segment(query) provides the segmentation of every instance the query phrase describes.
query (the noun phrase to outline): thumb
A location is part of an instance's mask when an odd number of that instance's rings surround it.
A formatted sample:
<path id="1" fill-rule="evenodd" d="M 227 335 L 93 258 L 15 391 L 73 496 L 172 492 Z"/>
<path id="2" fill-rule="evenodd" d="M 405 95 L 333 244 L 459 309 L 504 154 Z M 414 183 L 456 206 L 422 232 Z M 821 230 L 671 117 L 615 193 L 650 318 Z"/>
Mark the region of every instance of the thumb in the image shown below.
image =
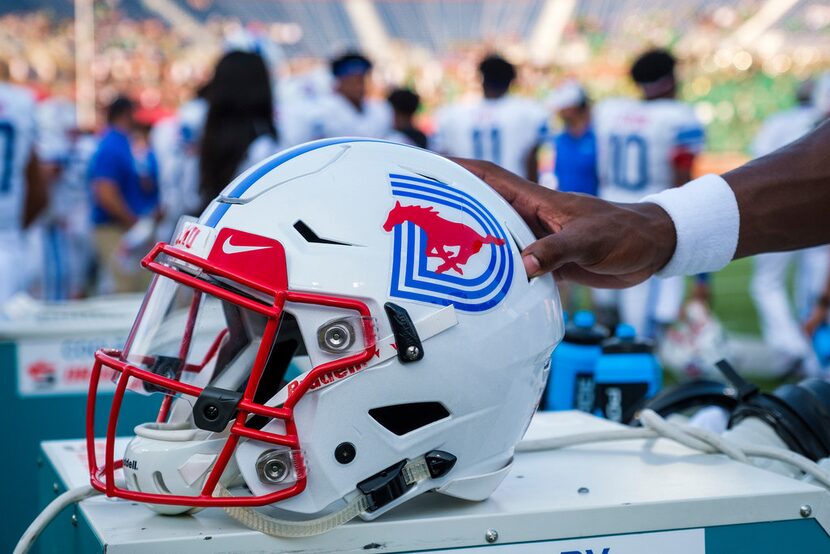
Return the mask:
<path id="1" fill-rule="evenodd" d="M 581 251 L 578 242 L 572 234 L 565 230 L 547 235 L 531 244 L 523 250 L 522 255 L 524 266 L 529 277 L 535 277 L 553 271 L 568 263 L 578 263 Z"/>

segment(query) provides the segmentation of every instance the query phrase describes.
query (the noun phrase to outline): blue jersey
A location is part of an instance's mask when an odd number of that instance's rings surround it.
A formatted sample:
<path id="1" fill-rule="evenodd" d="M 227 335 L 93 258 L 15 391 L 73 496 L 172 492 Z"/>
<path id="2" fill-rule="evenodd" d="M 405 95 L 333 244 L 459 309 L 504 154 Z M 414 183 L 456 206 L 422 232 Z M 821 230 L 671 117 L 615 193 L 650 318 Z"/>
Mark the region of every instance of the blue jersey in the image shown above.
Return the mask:
<path id="1" fill-rule="evenodd" d="M 555 163 L 554 170 L 560 191 L 582 193 L 596 196 L 598 189 L 597 156 L 596 139 L 593 129 L 589 127 L 581 136 L 575 137 L 566 131 L 559 134 L 553 139 L 555 151 Z"/>
<path id="2" fill-rule="evenodd" d="M 116 129 L 110 128 L 105 133 L 92 160 L 89 173 L 89 179 L 92 184 L 98 179 L 105 179 L 115 182 L 125 202 L 131 211 L 138 217 L 150 214 L 158 205 L 158 191 L 156 186 L 147 187 L 142 185 L 127 135 Z M 93 202 L 92 219 L 95 224 L 102 224 L 111 222 L 112 218 L 97 202 L 93 193 Z"/>

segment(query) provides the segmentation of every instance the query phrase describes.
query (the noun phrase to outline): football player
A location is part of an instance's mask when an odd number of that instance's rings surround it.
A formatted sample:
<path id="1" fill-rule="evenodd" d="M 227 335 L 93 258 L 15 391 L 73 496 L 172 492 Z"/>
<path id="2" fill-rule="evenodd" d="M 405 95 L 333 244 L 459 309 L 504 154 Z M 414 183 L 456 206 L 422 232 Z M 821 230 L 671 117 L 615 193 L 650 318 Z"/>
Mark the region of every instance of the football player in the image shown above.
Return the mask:
<path id="1" fill-rule="evenodd" d="M 150 135 L 150 145 L 157 158 L 159 174 L 159 191 L 162 216 L 156 232 L 158 240 L 169 241 L 180 216 L 195 213 L 201 205 L 199 194 L 199 146 L 208 108 L 207 103 L 204 99 L 205 87 L 201 87 L 195 98 L 182 105 L 174 116 L 166 118 L 156 123 Z"/>
<path id="2" fill-rule="evenodd" d="M 20 270 L 25 266 L 25 241 L 24 230 L 44 208 L 47 202 L 47 196 L 34 146 L 36 124 L 35 119 L 36 100 L 29 91 L 6 81 L 6 67 L 0 67 L 0 240 L 4 246 L 0 250 L 0 305 L 25 287 L 25 271 Z"/>
<path id="3" fill-rule="evenodd" d="M 36 151 L 43 165 L 44 175 L 49 191 L 48 207 L 35 225 L 29 228 L 29 263 L 36 278 L 34 284 L 36 294 L 51 302 L 81 297 L 87 292 L 93 259 L 90 214 L 89 192 L 87 188 L 86 170 L 98 143 L 93 135 L 80 132 L 77 126 L 75 108 L 72 102 L 65 97 L 55 96 L 42 101 L 37 105 L 36 114 L 37 130 Z"/>
<path id="4" fill-rule="evenodd" d="M 482 60 L 479 67 L 482 83 L 483 98 L 474 102 L 459 102 L 440 109 L 436 117 L 437 129 L 434 139 L 434 149 L 444 154 L 459 157 L 480 159 L 490 161 L 520 175 L 529 176 L 535 172 L 535 150 L 547 134 L 547 112 L 537 102 L 509 94 L 510 85 L 516 78 L 515 67 L 499 55 L 490 55 Z"/>
<path id="5" fill-rule="evenodd" d="M 412 145 L 427 149 L 428 141 L 426 135 L 417 127 L 414 121 L 414 117 L 420 106 L 420 96 L 412 90 L 403 88 L 394 89 L 386 98 L 394 111 L 394 127 L 391 133 L 387 138 L 394 141 Z"/>
<path id="6" fill-rule="evenodd" d="M 779 359 L 775 361 L 775 367 L 783 373 L 792 371 L 811 376 L 819 375 L 820 365 L 807 338 L 800 327 L 797 318 L 805 318 L 819 297 L 828 272 L 828 247 L 824 245 L 802 250 L 762 254 L 754 258 L 754 270 L 750 290 L 759 318 L 764 341 L 776 352 Z M 797 106 L 772 115 L 762 125 L 752 145 L 752 157 L 761 157 L 800 138 L 811 130 L 822 118 L 822 112 L 812 103 L 813 81 L 804 81 L 797 92 Z M 787 288 L 787 277 L 794 264 L 797 268 L 795 283 L 795 312 L 791 305 Z"/>
<path id="7" fill-rule="evenodd" d="M 591 120 L 591 105 L 589 97 L 583 87 L 575 81 L 567 81 L 549 95 L 545 103 L 548 109 L 560 119 L 564 128 L 558 132 L 552 132 L 546 139 L 546 146 L 551 147 L 552 161 L 546 167 L 539 163 L 539 184 L 565 192 L 577 192 L 596 196 L 598 187 L 596 155 L 596 138 Z"/>
<path id="8" fill-rule="evenodd" d="M 316 99 L 316 106 L 311 106 L 310 112 L 303 118 L 305 140 L 342 136 L 381 138 L 388 137 L 392 130 L 393 117 L 391 108 L 386 101 L 367 98 L 369 78 L 372 67 L 371 61 L 362 54 L 355 52 L 348 52 L 331 60 L 330 69 L 334 80 L 333 91 Z"/>
<path id="9" fill-rule="evenodd" d="M 690 105 L 676 99 L 678 84 L 675 74 L 676 59 L 666 50 L 651 50 L 640 56 L 631 67 L 631 77 L 642 93 L 642 99 L 616 98 L 605 100 L 595 107 L 594 120 L 598 151 L 599 191 L 601 198 L 616 202 L 636 202 L 645 196 L 684 184 L 691 179 L 691 168 L 704 143 L 704 129 Z M 652 279 L 620 292 L 620 315 L 622 320 L 635 326 L 639 334 L 651 337 L 658 335 L 661 327 L 676 320 L 682 304 L 684 287 L 683 277 Z M 706 296 L 706 286 L 701 283 L 697 295 Z"/>

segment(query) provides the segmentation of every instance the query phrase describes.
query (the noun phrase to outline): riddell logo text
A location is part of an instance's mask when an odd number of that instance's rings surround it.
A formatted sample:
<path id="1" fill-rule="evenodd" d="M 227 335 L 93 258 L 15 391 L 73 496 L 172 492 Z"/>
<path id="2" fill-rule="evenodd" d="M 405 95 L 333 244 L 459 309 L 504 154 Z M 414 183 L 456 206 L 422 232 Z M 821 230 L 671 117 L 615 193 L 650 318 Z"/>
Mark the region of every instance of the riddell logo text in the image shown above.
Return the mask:
<path id="1" fill-rule="evenodd" d="M 133 470 L 137 470 L 137 461 L 126 458 L 124 458 L 123 461 L 123 467 L 126 468 Z"/>
<path id="2" fill-rule="evenodd" d="M 346 368 L 335 370 L 314 379 L 308 390 L 313 391 L 329 385 L 343 379 L 360 371 L 366 367 L 366 362 L 355 366 L 351 366 Z M 299 386 L 300 382 L 298 381 L 292 381 L 288 386 L 288 390 L 289 394 L 293 394 Z"/>

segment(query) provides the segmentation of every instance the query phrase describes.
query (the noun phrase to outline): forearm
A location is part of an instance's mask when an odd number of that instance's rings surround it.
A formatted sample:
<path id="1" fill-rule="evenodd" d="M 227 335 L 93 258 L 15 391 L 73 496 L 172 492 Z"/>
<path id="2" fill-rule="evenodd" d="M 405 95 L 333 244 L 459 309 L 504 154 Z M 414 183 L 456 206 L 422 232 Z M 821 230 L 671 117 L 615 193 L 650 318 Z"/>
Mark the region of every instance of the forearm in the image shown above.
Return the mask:
<path id="1" fill-rule="evenodd" d="M 38 158 L 36 154 L 32 152 L 26 168 L 26 193 L 24 211 L 24 227 L 28 227 L 46 207 L 48 203 L 48 194 L 46 181 Z"/>
<path id="2" fill-rule="evenodd" d="M 739 238 L 735 258 L 745 257 L 762 252 L 792 250 L 830 242 L 830 160 L 827 156 L 830 149 L 830 124 L 824 122 L 815 130 L 796 142 L 723 175 L 735 193 L 740 213 Z"/>
<path id="3" fill-rule="evenodd" d="M 115 183 L 105 179 L 101 179 L 93 182 L 93 190 L 97 201 L 102 209 L 108 213 L 114 220 L 126 228 L 130 227 L 135 223 L 137 219 L 125 202 Z"/>

